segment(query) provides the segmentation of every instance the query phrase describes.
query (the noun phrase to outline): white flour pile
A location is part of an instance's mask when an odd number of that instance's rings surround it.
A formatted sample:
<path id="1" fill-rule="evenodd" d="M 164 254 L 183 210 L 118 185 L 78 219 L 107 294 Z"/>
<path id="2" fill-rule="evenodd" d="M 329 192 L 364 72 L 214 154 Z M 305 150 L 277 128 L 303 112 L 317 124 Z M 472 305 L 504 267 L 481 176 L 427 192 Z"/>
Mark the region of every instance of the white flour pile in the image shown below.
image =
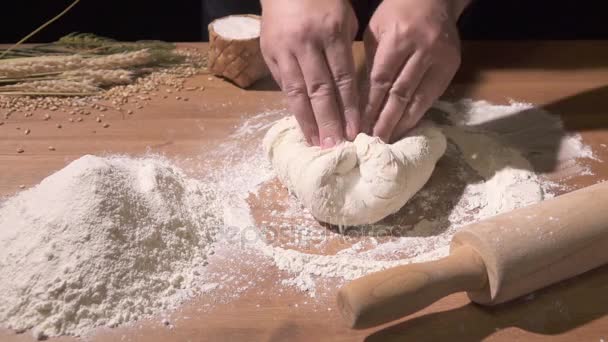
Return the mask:
<path id="1" fill-rule="evenodd" d="M 37 338 L 67 334 L 80 335 L 99 325 L 113 326 L 172 308 L 199 290 L 199 267 L 204 266 L 221 223 L 213 186 L 188 179 L 181 171 L 162 159 L 155 158 L 135 159 L 120 157 L 105 158 L 84 156 L 44 180 L 34 188 L 24 191 L 0 205 L 0 324 L 19 331 L 31 328 Z"/>

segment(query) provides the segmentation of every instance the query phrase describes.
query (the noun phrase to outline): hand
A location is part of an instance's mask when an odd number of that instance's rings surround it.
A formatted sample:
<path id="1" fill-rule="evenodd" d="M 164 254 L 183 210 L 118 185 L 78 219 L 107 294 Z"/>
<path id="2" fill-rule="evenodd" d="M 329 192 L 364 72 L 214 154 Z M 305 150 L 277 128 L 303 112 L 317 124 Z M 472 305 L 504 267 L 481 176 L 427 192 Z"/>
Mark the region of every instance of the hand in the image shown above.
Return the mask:
<path id="1" fill-rule="evenodd" d="M 372 17 L 364 38 L 369 75 L 369 89 L 362 121 L 362 130 L 379 137 L 386 142 L 392 142 L 402 137 L 413 128 L 438 97 L 444 92 L 460 65 L 460 42 L 456 25 L 458 17 L 470 0 L 385 0 L 380 5 Z"/>
<path id="2" fill-rule="evenodd" d="M 355 83 L 354 61 L 351 47 L 358 27 L 357 18 L 348 0 L 262 0 L 262 14 L 261 47 L 264 58 L 273 76 L 287 97 L 289 108 L 294 114 L 308 142 L 326 148 L 334 146 L 345 138 L 353 140 L 360 130 L 360 113 Z"/>

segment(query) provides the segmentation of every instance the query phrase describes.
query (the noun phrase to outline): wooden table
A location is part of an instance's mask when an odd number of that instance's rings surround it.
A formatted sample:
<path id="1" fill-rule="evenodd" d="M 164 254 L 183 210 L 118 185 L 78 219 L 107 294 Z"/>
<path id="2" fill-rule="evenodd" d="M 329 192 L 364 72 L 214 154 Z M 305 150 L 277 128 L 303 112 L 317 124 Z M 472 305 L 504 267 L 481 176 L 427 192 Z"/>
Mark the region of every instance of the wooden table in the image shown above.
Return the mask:
<path id="1" fill-rule="evenodd" d="M 99 331 L 93 338 L 100 341 L 128 340 L 141 341 L 440 341 L 448 340 L 469 341 L 487 340 L 496 341 L 530 340 L 573 341 L 601 341 L 608 338 L 608 266 L 538 292 L 533 299 L 520 300 L 493 308 L 483 308 L 470 303 L 464 294 L 452 295 L 424 310 L 401 321 L 375 329 L 356 331 L 348 330 L 342 322 L 331 297 L 321 299 L 314 305 L 305 305 L 306 295 L 287 289 L 279 296 L 257 295 L 261 289 L 267 294 L 277 290 L 278 271 L 268 270 L 269 277 L 234 300 L 201 312 L 196 310 L 207 303 L 206 299 L 196 299 L 180 308 L 179 315 L 191 317 L 177 321 L 171 330 L 157 320 L 143 321 L 134 326 Z M 123 153 L 139 156 L 149 150 L 173 157 L 193 156 L 221 141 L 243 117 L 265 110 L 285 107 L 283 98 L 271 80 L 261 81 L 254 89 L 246 91 L 218 79 L 201 75 L 188 80 L 187 85 L 205 85 L 205 91 L 181 94 L 189 97 L 189 102 L 175 100 L 175 93 L 167 99 L 157 98 L 134 115 L 124 117 L 119 113 L 108 111 L 103 119 L 112 125 L 105 129 L 91 119 L 75 124 L 67 124 L 68 113 L 53 112 L 51 121 L 42 121 L 42 114 L 27 118 L 15 116 L 0 127 L 0 196 L 9 195 L 19 190 L 20 185 L 30 186 L 84 154 Z M 446 95 L 450 98 L 469 97 L 503 103 L 511 99 L 534 103 L 560 115 L 569 131 L 581 132 L 584 140 L 602 160 L 608 160 L 608 132 L 608 42 L 468 42 L 463 45 L 464 64 Z M 567 181 L 572 187 L 581 187 L 608 178 L 608 163 L 590 162 L 594 176 L 579 175 Z M 32 335 L 0 330 L 0 341 L 29 341 Z M 184 44 L 205 50 L 207 44 Z M 358 44 L 355 49 L 360 60 L 362 48 Z M 25 153 L 15 153 L 18 146 L 24 146 Z M 57 122 L 64 122 L 62 130 L 55 127 Z M 24 128 L 31 128 L 31 134 L 23 135 Z M 48 145 L 53 145 L 57 150 L 49 152 Z"/>

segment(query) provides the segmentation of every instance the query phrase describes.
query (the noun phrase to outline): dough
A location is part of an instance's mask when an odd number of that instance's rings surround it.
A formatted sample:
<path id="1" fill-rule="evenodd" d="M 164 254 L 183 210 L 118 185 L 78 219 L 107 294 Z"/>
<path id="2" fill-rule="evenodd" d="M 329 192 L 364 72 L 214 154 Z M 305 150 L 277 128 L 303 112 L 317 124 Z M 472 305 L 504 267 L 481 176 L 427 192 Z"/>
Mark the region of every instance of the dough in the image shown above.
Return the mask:
<path id="1" fill-rule="evenodd" d="M 265 151 L 281 181 L 312 213 L 314 217 L 321 221 L 340 226 L 348 226 L 374 223 L 399 210 L 429 179 L 437 161 L 446 150 L 446 138 L 439 129 L 426 123 L 415 129 L 408 136 L 393 144 L 385 144 L 380 139 L 363 133 L 359 134 L 353 142 L 345 142 L 331 149 L 324 149 L 308 145 L 293 116 L 279 120 L 268 130 L 263 143 Z"/>

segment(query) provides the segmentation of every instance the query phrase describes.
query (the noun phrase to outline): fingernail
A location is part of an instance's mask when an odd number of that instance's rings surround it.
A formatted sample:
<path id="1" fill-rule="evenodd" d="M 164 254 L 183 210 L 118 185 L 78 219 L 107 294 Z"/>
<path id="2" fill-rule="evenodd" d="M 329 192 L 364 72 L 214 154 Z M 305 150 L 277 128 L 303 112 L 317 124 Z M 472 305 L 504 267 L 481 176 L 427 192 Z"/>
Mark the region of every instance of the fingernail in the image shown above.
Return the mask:
<path id="1" fill-rule="evenodd" d="M 336 144 L 336 140 L 332 137 L 327 137 L 323 139 L 321 146 L 323 148 L 330 148 L 335 146 Z"/>
<path id="2" fill-rule="evenodd" d="M 310 138 L 312 142 L 313 146 L 319 146 L 320 143 L 319 138 L 318 136 L 311 136 L 311 138 Z"/>

